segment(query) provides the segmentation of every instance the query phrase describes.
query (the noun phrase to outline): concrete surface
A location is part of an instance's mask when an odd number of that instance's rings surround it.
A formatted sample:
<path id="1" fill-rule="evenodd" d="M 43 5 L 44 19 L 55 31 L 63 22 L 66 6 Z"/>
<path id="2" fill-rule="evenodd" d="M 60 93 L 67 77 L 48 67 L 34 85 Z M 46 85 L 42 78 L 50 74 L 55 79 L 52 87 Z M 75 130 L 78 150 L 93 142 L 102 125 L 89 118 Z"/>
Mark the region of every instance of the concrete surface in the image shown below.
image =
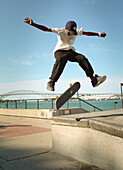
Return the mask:
<path id="1" fill-rule="evenodd" d="M 25 117 L 40 118 L 50 119 L 54 116 L 59 116 L 68 114 L 72 114 L 85 113 L 89 111 L 87 111 L 82 108 L 76 108 L 62 109 L 58 110 L 58 111 L 54 109 L 12 109 L 0 108 L 0 115 L 14 116 L 18 116 L 21 117 L 19 116 Z"/>
<path id="2" fill-rule="evenodd" d="M 91 170 L 101 170 L 95 166 L 91 166 L 73 159 L 54 152 L 52 150 L 52 139 L 51 124 L 51 120 L 40 119 L 30 118 L 19 117 L 5 116 L 0 115 L 0 170 L 54 170 L 78 170 L 82 169 Z"/>
<path id="3" fill-rule="evenodd" d="M 6 108 L 4 109 L 0 108 L 0 115 L 14 116 L 25 117 L 40 118 L 44 118 L 51 119 L 54 114 L 56 117 L 56 111 L 55 113 L 53 109 L 6 109 Z"/>
<path id="4" fill-rule="evenodd" d="M 123 170 L 123 115 L 123 109 L 118 109 L 120 110 L 106 111 L 100 112 L 86 113 L 75 115 L 71 115 L 58 117 L 54 117 L 52 123 L 52 135 L 53 147 L 53 151 L 70 157 L 83 162 L 87 163 L 91 165 L 94 165 L 107 170 Z"/>
<path id="5" fill-rule="evenodd" d="M 116 135 L 118 137 L 122 137 L 123 139 L 123 109 L 119 109 L 117 110 L 103 111 L 99 112 L 95 112 L 87 113 L 68 115 L 57 117 L 53 117 L 52 119 L 54 124 L 58 122 L 61 124 L 59 125 L 75 126 L 94 129 L 108 133 L 112 135 Z"/>

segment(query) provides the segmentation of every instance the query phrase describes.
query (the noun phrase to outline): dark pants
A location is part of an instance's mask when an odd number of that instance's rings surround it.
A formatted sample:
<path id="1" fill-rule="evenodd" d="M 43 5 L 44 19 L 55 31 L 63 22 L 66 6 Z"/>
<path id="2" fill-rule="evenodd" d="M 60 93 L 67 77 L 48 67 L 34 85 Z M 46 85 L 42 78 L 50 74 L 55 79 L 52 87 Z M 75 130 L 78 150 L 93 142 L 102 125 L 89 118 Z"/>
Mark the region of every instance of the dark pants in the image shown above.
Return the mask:
<path id="1" fill-rule="evenodd" d="M 70 50 L 57 50 L 55 53 L 56 62 L 55 62 L 52 72 L 50 79 L 54 81 L 55 83 L 58 80 L 64 69 L 67 62 L 68 61 L 75 62 L 79 63 L 80 67 L 84 70 L 87 76 L 88 77 L 89 77 L 93 76 L 94 72 L 93 69 L 88 60 L 84 55 L 74 52 L 76 51 Z"/>

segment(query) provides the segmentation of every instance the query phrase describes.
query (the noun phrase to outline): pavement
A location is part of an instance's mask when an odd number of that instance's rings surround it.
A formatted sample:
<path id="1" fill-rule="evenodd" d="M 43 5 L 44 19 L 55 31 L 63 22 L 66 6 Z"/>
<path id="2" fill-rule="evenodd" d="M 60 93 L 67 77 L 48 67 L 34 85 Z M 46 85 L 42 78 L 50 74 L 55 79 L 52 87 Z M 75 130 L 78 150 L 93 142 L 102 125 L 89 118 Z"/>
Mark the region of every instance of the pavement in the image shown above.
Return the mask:
<path id="1" fill-rule="evenodd" d="M 54 170 L 101 170 L 95 166 L 91 166 L 68 157 L 59 154 L 52 151 L 52 137 L 51 124 L 51 120 L 43 119 L 30 118 L 18 117 L 6 116 L 0 115 L 0 170 Z"/>

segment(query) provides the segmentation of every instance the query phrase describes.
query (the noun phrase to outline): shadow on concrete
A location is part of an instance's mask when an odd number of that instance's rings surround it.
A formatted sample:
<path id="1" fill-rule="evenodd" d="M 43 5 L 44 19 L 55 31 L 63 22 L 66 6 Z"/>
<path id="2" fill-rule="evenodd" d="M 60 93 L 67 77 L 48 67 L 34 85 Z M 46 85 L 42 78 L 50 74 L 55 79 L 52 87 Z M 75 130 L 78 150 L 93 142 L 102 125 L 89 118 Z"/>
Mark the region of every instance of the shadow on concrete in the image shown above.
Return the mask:
<path id="1" fill-rule="evenodd" d="M 32 149 L 32 151 L 27 149 L 23 150 L 18 148 L 16 150 L 15 148 L 11 149 L 6 147 L 7 148 L 2 148 L 2 151 L 0 148 L 1 153 L 0 151 L 0 170 L 21 170 L 19 169 L 28 170 L 67 170 L 100 170 L 100 169 L 94 166 L 91 166 L 84 163 L 79 162 L 73 159 L 66 156 L 60 155 L 60 154 L 49 151 L 45 148 L 47 151 L 41 152 L 41 151 L 34 153 Z M 10 155 L 11 152 L 11 157 Z M 8 156 L 7 154 L 8 152 Z"/>
<path id="2" fill-rule="evenodd" d="M 0 125 L 0 129 L 4 129 L 10 127 L 29 127 L 33 125 Z"/>
<path id="3" fill-rule="evenodd" d="M 89 117 L 91 116 L 88 117 L 76 118 L 76 121 L 79 121 L 83 119 L 88 119 L 97 118 L 101 118 L 112 117 L 123 116 L 123 114 L 112 114 L 108 115 L 104 115 L 96 116 Z"/>

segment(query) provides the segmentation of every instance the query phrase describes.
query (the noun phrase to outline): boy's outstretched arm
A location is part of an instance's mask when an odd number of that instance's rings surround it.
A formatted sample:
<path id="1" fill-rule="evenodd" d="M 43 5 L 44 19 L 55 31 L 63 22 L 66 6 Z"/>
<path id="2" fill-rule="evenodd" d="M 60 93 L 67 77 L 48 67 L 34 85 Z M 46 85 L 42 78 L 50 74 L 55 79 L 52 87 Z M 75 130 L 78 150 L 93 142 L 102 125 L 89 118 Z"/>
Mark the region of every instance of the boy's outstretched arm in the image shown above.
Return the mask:
<path id="1" fill-rule="evenodd" d="M 52 31 L 51 29 L 46 27 L 42 25 L 39 25 L 33 22 L 33 20 L 27 17 L 26 17 L 24 22 L 39 29 L 43 31 L 49 32 L 53 32 Z"/>
<path id="2" fill-rule="evenodd" d="M 91 32 L 87 32 L 83 31 L 83 35 L 90 36 L 94 36 L 105 37 L 106 35 L 106 33 L 105 32 L 99 33 Z"/>

